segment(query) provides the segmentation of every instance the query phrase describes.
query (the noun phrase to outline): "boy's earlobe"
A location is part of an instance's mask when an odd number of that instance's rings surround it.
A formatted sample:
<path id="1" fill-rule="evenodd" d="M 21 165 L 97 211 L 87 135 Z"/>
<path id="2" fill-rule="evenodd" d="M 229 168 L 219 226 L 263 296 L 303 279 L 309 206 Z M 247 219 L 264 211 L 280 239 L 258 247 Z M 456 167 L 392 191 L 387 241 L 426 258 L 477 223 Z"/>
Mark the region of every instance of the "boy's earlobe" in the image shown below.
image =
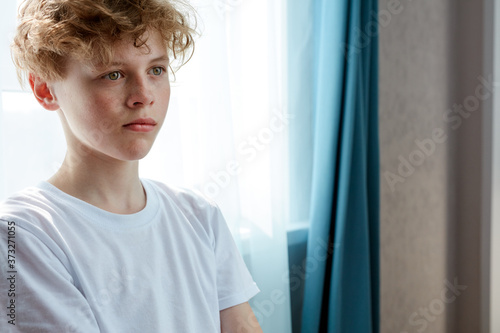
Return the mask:
<path id="1" fill-rule="evenodd" d="M 42 106 L 47 110 L 51 111 L 55 111 L 59 109 L 59 106 L 51 88 L 49 86 L 47 82 L 36 76 L 32 74 L 29 74 L 29 83 L 35 97 L 38 102 Z"/>

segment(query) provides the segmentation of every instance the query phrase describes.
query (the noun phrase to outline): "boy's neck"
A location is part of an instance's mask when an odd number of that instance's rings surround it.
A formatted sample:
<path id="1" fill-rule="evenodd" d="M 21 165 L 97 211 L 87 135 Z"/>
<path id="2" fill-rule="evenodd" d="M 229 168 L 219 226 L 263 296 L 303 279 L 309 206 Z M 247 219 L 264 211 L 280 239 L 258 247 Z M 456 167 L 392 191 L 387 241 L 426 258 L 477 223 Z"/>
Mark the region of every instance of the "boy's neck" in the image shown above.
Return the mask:
<path id="1" fill-rule="evenodd" d="M 48 181 L 59 189 L 68 194 L 104 210 L 114 213 L 121 214 L 130 214 L 135 213 L 143 209 L 146 204 L 146 195 L 138 175 L 138 161 L 106 161 L 89 159 L 76 161 L 67 155 L 61 167 Z"/>

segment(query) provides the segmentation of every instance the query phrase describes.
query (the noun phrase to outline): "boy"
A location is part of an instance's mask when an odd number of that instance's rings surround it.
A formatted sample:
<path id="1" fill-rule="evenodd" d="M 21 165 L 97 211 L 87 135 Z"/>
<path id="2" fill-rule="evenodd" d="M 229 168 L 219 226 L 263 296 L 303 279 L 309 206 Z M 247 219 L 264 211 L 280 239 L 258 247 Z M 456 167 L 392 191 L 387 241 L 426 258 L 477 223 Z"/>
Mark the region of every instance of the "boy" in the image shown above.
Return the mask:
<path id="1" fill-rule="evenodd" d="M 38 332 L 234 332 L 251 327 L 262 332 L 247 301 L 259 292 L 237 250 L 218 207 L 212 202 L 191 191 L 167 186 L 138 176 L 138 161 L 147 155 L 166 116 L 170 93 L 168 70 L 172 59 L 183 57 L 193 46 L 192 31 L 187 17 L 168 0 L 26 0 L 21 8 L 19 24 L 13 45 L 13 57 L 21 77 L 26 77 L 37 101 L 47 110 L 57 112 L 63 127 L 67 143 L 67 153 L 61 167 L 51 178 L 12 196 L 0 206 L 3 248 L 9 251 L 3 259 L 1 277 L 2 308 L 8 312 L 1 322 L 1 331 Z"/>

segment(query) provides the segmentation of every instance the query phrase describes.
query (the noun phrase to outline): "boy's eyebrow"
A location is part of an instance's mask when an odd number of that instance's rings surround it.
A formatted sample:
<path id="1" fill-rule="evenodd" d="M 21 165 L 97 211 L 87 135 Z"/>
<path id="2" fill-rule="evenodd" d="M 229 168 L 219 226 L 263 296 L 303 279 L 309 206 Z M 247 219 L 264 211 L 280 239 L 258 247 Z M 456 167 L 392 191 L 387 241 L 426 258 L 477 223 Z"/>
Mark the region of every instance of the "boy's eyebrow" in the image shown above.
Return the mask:
<path id="1" fill-rule="evenodd" d="M 169 57 L 167 55 L 163 55 L 161 56 L 160 56 L 150 60 L 150 63 L 161 62 L 167 62 L 169 61 Z M 118 62 L 114 61 L 109 64 L 109 66 L 122 66 L 126 63 L 122 62 Z"/>
<path id="2" fill-rule="evenodd" d="M 151 60 L 151 62 L 164 62 L 164 61 L 168 62 L 169 60 L 169 59 L 168 55 L 164 55 L 160 56 Z"/>

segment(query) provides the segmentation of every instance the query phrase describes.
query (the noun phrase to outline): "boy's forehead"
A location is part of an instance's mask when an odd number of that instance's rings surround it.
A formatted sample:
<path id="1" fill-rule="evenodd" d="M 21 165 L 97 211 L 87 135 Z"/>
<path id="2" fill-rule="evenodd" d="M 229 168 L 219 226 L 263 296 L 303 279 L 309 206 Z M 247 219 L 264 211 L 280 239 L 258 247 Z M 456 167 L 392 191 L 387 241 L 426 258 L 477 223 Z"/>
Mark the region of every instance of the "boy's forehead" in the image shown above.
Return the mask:
<path id="1" fill-rule="evenodd" d="M 140 38 L 144 42 L 137 46 L 137 39 L 129 38 L 123 38 L 111 44 L 109 56 L 106 62 L 104 63 L 94 57 L 87 59 L 83 59 L 84 64 L 89 67 L 97 69 L 104 68 L 111 66 L 122 65 L 138 59 L 138 58 L 149 59 L 154 59 L 168 61 L 169 59 L 166 44 L 158 32 L 153 31 L 152 33 L 149 33 Z"/>

